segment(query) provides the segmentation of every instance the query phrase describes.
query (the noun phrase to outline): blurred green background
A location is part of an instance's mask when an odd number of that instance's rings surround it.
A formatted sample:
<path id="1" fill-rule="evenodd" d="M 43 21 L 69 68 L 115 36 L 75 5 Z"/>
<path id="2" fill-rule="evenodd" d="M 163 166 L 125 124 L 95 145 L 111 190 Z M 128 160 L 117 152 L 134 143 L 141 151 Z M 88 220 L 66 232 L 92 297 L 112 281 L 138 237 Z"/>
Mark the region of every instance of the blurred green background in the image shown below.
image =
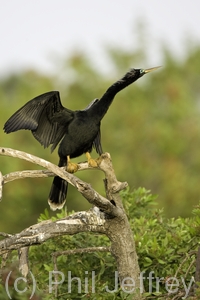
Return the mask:
<path id="1" fill-rule="evenodd" d="M 185 42 L 184 56 L 178 60 L 167 46 L 162 46 L 162 61 L 158 61 L 156 65 L 163 65 L 159 70 L 145 76 L 118 94 L 102 122 L 102 140 L 103 150 L 110 153 L 118 180 L 128 182 L 131 190 L 141 186 L 158 195 L 157 200 L 159 207 L 163 207 L 168 217 L 190 216 L 193 207 L 200 199 L 200 85 L 200 45 L 193 42 L 187 47 Z M 35 140 L 30 131 L 20 131 L 6 135 L 3 131 L 4 123 L 14 112 L 32 98 L 42 93 L 52 90 L 59 90 L 63 105 L 73 110 L 82 109 L 92 100 L 100 97 L 110 85 L 121 77 L 132 67 L 142 68 L 155 67 L 148 62 L 145 44 L 141 46 L 133 52 L 123 49 L 107 47 L 105 50 L 112 69 L 106 76 L 94 67 L 87 55 L 77 51 L 62 61 L 62 68 L 59 67 L 56 73 L 50 76 L 44 75 L 34 70 L 28 70 L 17 73 L 12 73 L 0 79 L 0 109 L 1 113 L 0 124 L 0 146 L 17 149 L 33 154 L 57 164 L 58 160 L 57 149 L 51 154 L 49 149 L 45 149 Z M 40 214 L 47 207 L 49 211 L 47 200 L 52 178 L 44 179 L 24 179 L 6 184 L 3 189 L 3 198 L 0 204 L 1 218 L 1 226 L 0 231 L 16 232 L 36 222 Z M 38 169 L 36 165 L 14 158 L 0 156 L 0 170 L 3 175 L 10 172 L 29 169 Z M 68 191 L 67 204 L 67 210 L 83 210 L 89 207 L 86 200 L 71 186 Z M 103 176 L 101 172 L 91 170 L 77 173 L 78 177 L 92 184 L 92 186 L 104 195 L 103 182 Z M 76 159 L 73 161 L 86 161 L 85 156 Z M 98 156 L 93 150 L 93 157 Z"/>

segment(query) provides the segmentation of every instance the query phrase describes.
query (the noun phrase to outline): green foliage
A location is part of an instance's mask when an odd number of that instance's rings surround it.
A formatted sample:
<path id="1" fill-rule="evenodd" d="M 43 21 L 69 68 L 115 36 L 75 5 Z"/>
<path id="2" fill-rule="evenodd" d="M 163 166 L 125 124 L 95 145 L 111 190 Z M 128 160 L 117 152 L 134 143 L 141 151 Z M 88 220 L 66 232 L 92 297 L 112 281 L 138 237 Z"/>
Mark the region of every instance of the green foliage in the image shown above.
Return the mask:
<path id="1" fill-rule="evenodd" d="M 199 246 L 200 226 L 200 204 L 195 207 L 193 211 L 193 216 L 189 218 L 166 218 L 163 211 L 157 208 L 156 202 L 156 197 L 147 190 L 143 188 L 139 188 L 131 192 L 128 190 L 122 192 L 123 203 L 127 213 L 134 235 L 141 273 L 141 278 L 144 277 L 143 282 L 146 293 L 143 295 L 148 299 L 152 299 L 153 295 L 157 299 L 171 299 L 176 295 L 180 294 L 179 298 L 184 297 L 186 293 L 184 287 L 188 287 L 194 283 L 193 278 L 195 274 L 195 263 L 197 251 Z M 38 299 L 55 299 L 55 292 L 58 300 L 74 299 L 131 299 L 130 295 L 126 293 L 120 288 L 117 280 L 115 260 L 109 252 L 79 253 L 64 253 L 58 256 L 55 265 L 55 258 L 53 254 L 59 251 L 88 248 L 88 247 L 109 246 L 109 241 L 106 236 L 86 233 L 82 233 L 72 236 L 65 236 L 50 240 L 39 246 L 32 246 L 29 251 L 29 257 L 30 269 L 36 278 Z M 12 264 L 6 268 L 13 268 L 15 275 L 13 282 L 17 276 L 17 256 L 13 255 L 10 259 Z M 47 210 L 40 216 L 39 221 L 48 220 L 50 217 Z M 0 287 L 1 299 L 6 299 L 4 296 L 5 289 L 4 284 Z M 64 210 L 53 219 L 64 217 L 65 211 Z M 167 295 L 166 283 L 173 293 Z M 32 287 L 30 277 L 30 285 L 26 295 L 29 295 Z M 55 279 L 59 282 L 57 291 L 55 288 Z M 178 291 L 174 294 L 176 286 L 171 286 L 178 283 Z M 176 281 L 172 281 L 171 277 L 176 277 Z M 112 293 L 108 291 L 115 291 Z"/>
<path id="2" fill-rule="evenodd" d="M 179 283 L 179 291 L 184 290 L 184 286 L 183 279 L 188 288 L 190 282 L 194 283 L 193 278 L 195 271 L 195 267 L 194 263 L 196 259 L 196 252 L 199 246 L 200 224 L 200 206 L 196 206 L 193 212 L 194 216 L 190 218 L 166 218 L 162 210 L 155 208 L 155 196 L 153 196 L 143 188 L 140 188 L 133 192 L 134 193 L 125 192 L 124 204 L 126 208 L 134 235 L 139 261 L 141 272 L 144 272 L 144 277 L 146 277 L 144 281 L 145 290 L 149 290 L 149 281 L 148 277 L 151 271 L 154 278 L 151 289 L 152 293 L 156 295 L 156 291 L 162 293 L 166 294 L 166 289 L 165 285 L 168 278 L 172 277 L 176 277 Z"/>

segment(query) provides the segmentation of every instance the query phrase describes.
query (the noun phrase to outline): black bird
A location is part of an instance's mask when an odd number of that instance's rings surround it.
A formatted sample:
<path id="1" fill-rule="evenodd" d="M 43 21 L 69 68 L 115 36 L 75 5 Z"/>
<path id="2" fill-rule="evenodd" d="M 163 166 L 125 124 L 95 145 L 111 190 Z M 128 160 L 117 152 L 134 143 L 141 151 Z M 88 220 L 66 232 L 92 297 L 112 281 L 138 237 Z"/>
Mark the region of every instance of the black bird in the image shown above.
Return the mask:
<path id="1" fill-rule="evenodd" d="M 97 166 L 96 161 L 90 158 L 90 153 L 94 147 L 99 155 L 103 153 L 101 144 L 100 125 L 102 119 L 106 113 L 114 98 L 117 93 L 144 75 L 158 68 L 158 67 L 147 69 L 132 69 L 128 72 L 122 78 L 111 85 L 100 99 L 94 99 L 85 110 L 72 111 L 62 106 L 60 99 L 59 92 L 55 91 L 48 92 L 38 96 L 28 102 L 8 119 L 4 126 L 4 131 L 8 133 L 23 129 L 31 130 L 34 137 L 45 147 L 52 145 L 51 150 L 52 152 L 60 142 L 58 150 L 59 160 L 59 167 L 66 166 L 69 172 L 77 171 L 76 164 L 70 163 L 70 158 L 74 158 L 86 153 L 89 165 Z M 64 206 L 67 192 L 68 182 L 55 175 L 51 188 L 48 201 L 52 210 L 60 209 Z"/>

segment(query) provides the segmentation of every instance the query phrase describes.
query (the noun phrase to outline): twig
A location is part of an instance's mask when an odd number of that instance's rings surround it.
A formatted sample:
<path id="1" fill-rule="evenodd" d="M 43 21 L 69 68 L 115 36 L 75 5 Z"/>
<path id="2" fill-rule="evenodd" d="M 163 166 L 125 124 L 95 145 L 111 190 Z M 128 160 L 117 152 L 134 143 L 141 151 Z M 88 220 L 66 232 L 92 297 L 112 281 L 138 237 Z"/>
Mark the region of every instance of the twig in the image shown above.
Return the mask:
<path id="1" fill-rule="evenodd" d="M 0 231 L 0 236 L 8 237 L 12 237 L 12 235 L 7 233 L 1 232 Z"/>

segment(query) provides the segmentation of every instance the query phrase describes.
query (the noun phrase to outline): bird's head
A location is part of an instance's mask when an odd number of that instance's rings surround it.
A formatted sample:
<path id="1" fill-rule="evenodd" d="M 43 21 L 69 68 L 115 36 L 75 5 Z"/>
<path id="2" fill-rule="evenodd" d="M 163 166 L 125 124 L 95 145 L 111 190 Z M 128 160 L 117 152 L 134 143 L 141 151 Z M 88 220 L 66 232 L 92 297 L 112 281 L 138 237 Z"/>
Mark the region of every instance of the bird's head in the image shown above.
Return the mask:
<path id="1" fill-rule="evenodd" d="M 155 70 L 156 70 L 162 66 L 157 66 L 159 67 L 155 67 L 146 69 L 139 69 L 140 75 L 141 78 L 142 76 Z"/>

